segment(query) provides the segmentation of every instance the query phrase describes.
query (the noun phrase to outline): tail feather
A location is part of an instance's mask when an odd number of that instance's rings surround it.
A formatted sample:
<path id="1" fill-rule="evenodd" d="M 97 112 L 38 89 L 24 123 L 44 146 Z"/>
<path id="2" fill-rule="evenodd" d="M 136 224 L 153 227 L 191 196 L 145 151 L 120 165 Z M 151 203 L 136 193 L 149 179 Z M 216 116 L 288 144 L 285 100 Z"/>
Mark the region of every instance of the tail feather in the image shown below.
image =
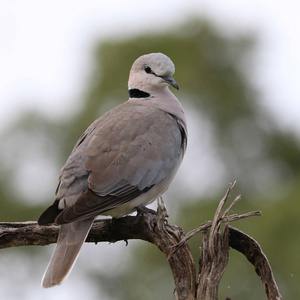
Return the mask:
<path id="1" fill-rule="evenodd" d="M 78 221 L 62 225 L 60 230 L 58 239 L 56 247 L 53 253 L 42 280 L 42 287 L 46 288 L 54 286 L 61 283 L 65 279 L 66 279 L 72 268 L 76 260 L 82 245 L 84 242 L 94 220 L 94 218 L 86 220 Z"/>

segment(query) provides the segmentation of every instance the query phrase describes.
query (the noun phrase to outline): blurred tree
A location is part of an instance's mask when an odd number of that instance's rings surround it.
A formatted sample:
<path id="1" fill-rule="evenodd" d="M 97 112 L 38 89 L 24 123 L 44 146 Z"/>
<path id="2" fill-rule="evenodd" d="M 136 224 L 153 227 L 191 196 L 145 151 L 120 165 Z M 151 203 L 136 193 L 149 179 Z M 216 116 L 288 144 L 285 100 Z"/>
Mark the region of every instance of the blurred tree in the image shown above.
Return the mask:
<path id="1" fill-rule="evenodd" d="M 255 37 L 247 33 L 243 36 L 231 37 L 224 35 L 207 21 L 194 20 L 160 34 L 149 34 L 128 40 L 110 41 L 100 44 L 95 53 L 95 63 L 85 101 L 82 110 L 71 118 L 60 122 L 52 122 L 32 113 L 21 119 L 2 139 L 5 149 L 1 149 L 1 175 L 0 179 L 1 207 L 1 220 L 14 221 L 38 218 L 37 204 L 22 203 L 22 196 L 18 195 L 18 186 L 13 186 L 18 169 L 15 165 L 15 159 L 19 165 L 37 151 L 45 153 L 40 157 L 56 165 L 62 165 L 79 136 L 91 122 L 104 112 L 128 98 L 127 89 L 128 72 L 134 60 L 142 54 L 153 52 L 163 52 L 173 60 L 176 66 L 175 77 L 181 88 L 179 92 L 173 91 L 187 108 L 194 111 L 208 126 L 204 128 L 196 128 L 196 139 L 200 145 L 204 136 L 210 134 L 210 148 L 219 163 L 206 175 L 212 179 L 222 172 L 221 180 L 215 182 L 214 192 L 202 199 L 198 197 L 194 200 L 185 190 L 174 200 L 180 207 L 176 214 L 176 219 L 171 215 L 171 222 L 179 225 L 186 231 L 198 226 L 204 221 L 212 217 L 216 204 L 230 181 L 238 179 L 237 190 L 243 194 L 243 200 L 238 207 L 242 212 L 255 209 L 263 210 L 264 218 L 243 220 L 237 226 L 248 233 L 260 242 L 275 271 L 275 275 L 284 298 L 296 299 L 300 298 L 300 290 L 297 279 L 300 274 L 298 249 L 300 242 L 297 238 L 299 227 L 299 206 L 297 202 L 300 192 L 299 180 L 300 160 L 299 142 L 292 133 L 280 131 L 275 121 L 271 119 L 259 104 L 259 94 L 252 85 L 255 62 Z M 112 275 L 102 271 L 91 273 L 91 279 L 97 288 L 99 282 L 111 299 L 172 299 L 172 276 L 164 256 L 153 247 L 140 242 L 132 251 L 131 258 L 122 272 Z M 262 285 L 249 264 L 239 255 L 233 253 L 220 290 L 220 298 L 262 299 L 265 297 Z M 195 237 L 191 242 L 194 255 L 198 257 L 200 238 Z M 191 168 L 201 168 L 201 163 L 196 162 Z M 192 124 L 198 120 L 187 120 Z M 16 143 L 21 147 L 15 147 Z"/>

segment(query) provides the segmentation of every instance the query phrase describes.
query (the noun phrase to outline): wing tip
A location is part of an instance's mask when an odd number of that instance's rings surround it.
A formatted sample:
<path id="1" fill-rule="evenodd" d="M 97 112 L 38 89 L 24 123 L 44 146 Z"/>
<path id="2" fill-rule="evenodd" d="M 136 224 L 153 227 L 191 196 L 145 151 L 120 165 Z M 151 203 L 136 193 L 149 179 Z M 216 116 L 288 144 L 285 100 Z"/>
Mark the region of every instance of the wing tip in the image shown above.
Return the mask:
<path id="1" fill-rule="evenodd" d="M 54 221 L 57 216 L 61 211 L 58 207 L 59 200 L 55 200 L 53 204 L 46 209 L 41 215 L 38 220 L 38 224 L 41 225 L 46 225 L 54 223 Z"/>

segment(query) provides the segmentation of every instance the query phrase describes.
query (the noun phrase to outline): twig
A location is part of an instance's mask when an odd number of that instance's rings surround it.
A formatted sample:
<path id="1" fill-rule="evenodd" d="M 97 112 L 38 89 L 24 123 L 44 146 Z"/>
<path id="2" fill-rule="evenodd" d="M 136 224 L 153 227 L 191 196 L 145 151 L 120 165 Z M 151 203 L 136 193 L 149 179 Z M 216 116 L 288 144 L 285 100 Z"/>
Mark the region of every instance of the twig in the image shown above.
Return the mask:
<path id="1" fill-rule="evenodd" d="M 202 232 L 203 232 L 212 226 L 212 221 L 207 221 L 197 228 L 194 229 L 188 232 L 182 240 L 177 244 L 172 247 L 172 251 L 170 252 L 170 256 L 175 252 L 185 243 L 191 238 L 196 235 Z M 246 218 L 254 216 L 262 216 L 262 215 L 261 211 L 254 211 L 252 212 L 246 213 L 239 215 L 235 214 L 227 216 L 222 217 L 219 221 L 222 223 L 227 223 L 240 220 Z"/>

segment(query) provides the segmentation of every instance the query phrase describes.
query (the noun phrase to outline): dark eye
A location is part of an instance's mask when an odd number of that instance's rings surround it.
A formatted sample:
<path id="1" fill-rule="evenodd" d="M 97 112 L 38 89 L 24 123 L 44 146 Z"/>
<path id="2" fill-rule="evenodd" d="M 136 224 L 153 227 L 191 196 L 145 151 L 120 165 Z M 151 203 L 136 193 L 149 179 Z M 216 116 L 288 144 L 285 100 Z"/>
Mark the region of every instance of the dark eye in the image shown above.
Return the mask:
<path id="1" fill-rule="evenodd" d="M 145 67 L 145 72 L 149 74 L 150 73 L 152 73 L 152 71 L 150 67 L 148 66 Z"/>

